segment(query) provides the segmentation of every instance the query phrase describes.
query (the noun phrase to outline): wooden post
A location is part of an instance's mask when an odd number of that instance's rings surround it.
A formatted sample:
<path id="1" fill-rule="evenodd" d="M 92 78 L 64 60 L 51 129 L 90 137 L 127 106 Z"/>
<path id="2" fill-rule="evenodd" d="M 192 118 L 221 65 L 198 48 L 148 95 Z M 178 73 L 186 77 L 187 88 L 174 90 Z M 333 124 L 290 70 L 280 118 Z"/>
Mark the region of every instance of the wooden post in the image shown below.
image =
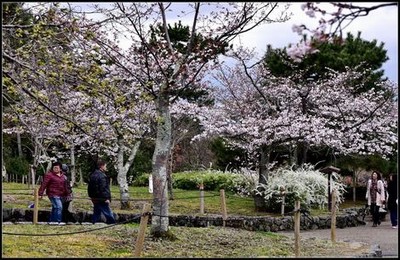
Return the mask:
<path id="1" fill-rule="evenodd" d="M 34 190 L 35 186 L 35 179 L 36 181 L 35 176 L 35 170 L 33 165 L 31 165 L 30 169 L 31 173 L 32 187 Z"/>
<path id="2" fill-rule="evenodd" d="M 226 204 L 225 195 L 224 189 L 221 189 L 220 191 L 221 205 L 222 215 L 223 223 L 224 228 L 226 224 L 227 214 Z"/>
<path id="3" fill-rule="evenodd" d="M 204 186 L 202 182 L 199 186 L 200 192 L 200 214 L 204 214 Z"/>
<path id="4" fill-rule="evenodd" d="M 336 241 L 336 189 L 333 189 L 332 194 L 332 202 L 331 219 L 331 240 L 334 244 Z"/>
<path id="5" fill-rule="evenodd" d="M 294 226 L 295 248 L 295 256 L 298 257 L 300 256 L 300 202 L 298 199 L 295 203 L 295 209 L 296 211 L 294 215 Z"/>
<path id="6" fill-rule="evenodd" d="M 151 205 L 146 203 L 143 207 L 139 230 L 137 238 L 136 243 L 134 254 L 134 257 L 140 257 L 141 252 L 143 247 L 144 240 L 146 228 L 148 223 L 149 215 L 146 213 L 149 213 L 151 208 Z"/>
<path id="7" fill-rule="evenodd" d="M 33 223 L 35 226 L 38 222 L 38 215 L 39 201 L 38 188 L 34 188 L 34 206 L 33 219 Z"/>

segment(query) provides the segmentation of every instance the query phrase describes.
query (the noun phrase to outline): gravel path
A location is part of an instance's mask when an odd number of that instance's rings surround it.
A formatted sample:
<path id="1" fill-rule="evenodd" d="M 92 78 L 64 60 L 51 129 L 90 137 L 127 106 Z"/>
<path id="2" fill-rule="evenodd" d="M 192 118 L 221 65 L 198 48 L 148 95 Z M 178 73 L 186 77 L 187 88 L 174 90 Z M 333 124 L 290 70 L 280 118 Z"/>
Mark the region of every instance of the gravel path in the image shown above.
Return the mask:
<path id="1" fill-rule="evenodd" d="M 365 220 L 367 225 L 363 225 L 355 227 L 351 227 L 340 229 L 336 229 L 336 241 L 362 242 L 370 244 L 371 246 L 375 245 L 379 245 L 382 251 L 382 257 L 398 257 L 398 229 L 392 229 L 390 221 L 388 217 L 377 227 L 372 227 L 372 223 L 371 219 L 367 218 Z M 331 229 L 319 229 L 317 230 L 300 230 L 300 237 L 305 239 L 314 237 L 319 238 L 331 240 Z M 280 234 L 286 235 L 290 237 L 294 237 L 294 231 L 281 231 Z"/>

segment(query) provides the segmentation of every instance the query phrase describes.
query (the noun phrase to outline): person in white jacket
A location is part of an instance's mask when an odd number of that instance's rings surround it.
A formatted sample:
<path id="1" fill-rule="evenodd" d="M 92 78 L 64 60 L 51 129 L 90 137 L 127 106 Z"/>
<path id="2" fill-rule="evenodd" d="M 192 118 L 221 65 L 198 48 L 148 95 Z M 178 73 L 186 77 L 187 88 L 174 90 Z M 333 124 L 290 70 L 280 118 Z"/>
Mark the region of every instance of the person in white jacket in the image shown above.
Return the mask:
<path id="1" fill-rule="evenodd" d="M 371 227 L 375 227 L 381 223 L 380 220 L 379 209 L 385 202 L 385 192 L 384 185 L 381 179 L 381 175 L 378 171 L 373 171 L 371 177 L 368 181 L 367 187 L 366 198 L 368 200 L 368 204 L 370 207 L 371 212 L 373 221 L 373 226 Z"/>

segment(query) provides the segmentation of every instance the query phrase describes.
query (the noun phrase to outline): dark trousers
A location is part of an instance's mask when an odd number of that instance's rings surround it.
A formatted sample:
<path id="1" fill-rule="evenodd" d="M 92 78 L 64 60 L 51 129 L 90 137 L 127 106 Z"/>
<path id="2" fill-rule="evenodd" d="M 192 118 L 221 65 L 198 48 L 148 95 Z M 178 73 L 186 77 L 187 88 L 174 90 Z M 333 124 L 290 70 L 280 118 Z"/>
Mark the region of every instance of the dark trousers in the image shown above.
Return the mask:
<path id="1" fill-rule="evenodd" d="M 112 224 L 116 223 L 113 213 L 110 208 L 109 205 L 109 203 L 103 202 L 93 202 L 94 207 L 93 210 L 92 223 L 94 223 L 98 222 L 101 218 L 101 212 L 105 216 L 107 225 L 108 224 Z"/>
<path id="2" fill-rule="evenodd" d="M 394 208 L 390 209 L 390 218 L 392 226 L 397 226 L 397 208 Z"/>
<path id="3" fill-rule="evenodd" d="M 69 223 L 67 222 L 71 222 L 75 223 L 76 221 L 76 220 L 73 215 L 68 209 L 71 201 L 63 201 L 62 206 L 63 204 L 62 211 L 62 222 Z"/>
<path id="4" fill-rule="evenodd" d="M 375 203 L 371 203 L 371 211 L 372 219 L 374 224 L 379 224 L 380 222 L 380 217 L 379 210 L 380 206 L 379 206 Z"/>

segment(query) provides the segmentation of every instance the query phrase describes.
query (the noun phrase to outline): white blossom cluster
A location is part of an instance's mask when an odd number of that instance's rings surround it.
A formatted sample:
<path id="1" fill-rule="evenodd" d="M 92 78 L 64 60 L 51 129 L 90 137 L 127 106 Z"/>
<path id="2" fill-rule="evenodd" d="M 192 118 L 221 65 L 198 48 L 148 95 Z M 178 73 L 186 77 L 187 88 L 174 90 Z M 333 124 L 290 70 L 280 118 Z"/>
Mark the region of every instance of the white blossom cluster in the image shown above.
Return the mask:
<path id="1" fill-rule="evenodd" d="M 321 208 L 323 208 L 327 205 L 328 199 L 328 180 L 326 175 L 319 171 L 314 169 L 312 165 L 305 164 L 296 170 L 289 166 L 280 168 L 279 168 L 271 173 L 267 184 L 258 184 L 258 187 L 262 187 L 262 193 L 257 189 L 253 190 L 257 194 L 263 196 L 266 201 L 270 200 L 274 196 L 280 197 L 278 201 L 282 199 L 281 192 L 283 188 L 286 194 L 293 194 L 296 200 L 298 200 L 309 205 L 317 205 Z M 332 173 L 330 187 L 331 185 L 331 192 L 334 188 L 336 191 L 336 202 L 339 204 L 343 202 L 343 196 L 345 192 L 345 186 L 341 180 L 340 174 Z"/>
<path id="2" fill-rule="evenodd" d="M 239 63 L 234 67 L 223 67 L 215 76 L 222 86 L 216 90 L 220 101 L 211 109 L 205 108 L 194 110 L 205 131 L 194 139 L 214 135 L 226 137 L 232 145 L 251 151 L 256 151 L 263 145 L 272 147 L 277 144 L 290 145 L 300 141 L 305 141 L 311 146 L 329 146 L 337 153 L 346 154 L 379 154 L 385 156 L 393 153 L 397 142 L 397 103 L 394 98 L 397 94 L 397 85 L 387 82 L 382 82 L 382 92 L 373 90 L 355 95 L 353 90 L 359 87 L 354 85 L 355 79 L 361 77 L 359 73 L 350 69 L 341 73 L 333 72 L 328 79 L 299 84 L 290 78 L 275 78 L 260 64 L 246 69 Z"/>

